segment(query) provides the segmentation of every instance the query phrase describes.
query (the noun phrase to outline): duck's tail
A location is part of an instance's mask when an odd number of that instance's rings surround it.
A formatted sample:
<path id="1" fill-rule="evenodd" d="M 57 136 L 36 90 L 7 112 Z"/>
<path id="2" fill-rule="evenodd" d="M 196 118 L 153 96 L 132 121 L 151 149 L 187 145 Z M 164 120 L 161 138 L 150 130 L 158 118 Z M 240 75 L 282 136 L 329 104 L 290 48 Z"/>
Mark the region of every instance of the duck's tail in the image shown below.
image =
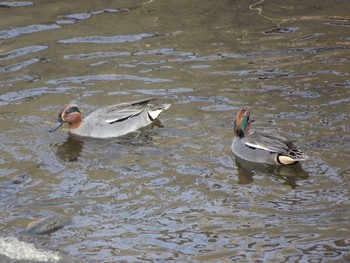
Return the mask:
<path id="1" fill-rule="evenodd" d="M 307 155 L 298 149 L 293 145 L 293 146 L 288 153 L 289 154 L 279 154 L 277 158 L 277 161 L 282 164 L 288 165 L 289 164 L 293 164 L 300 161 L 304 161 L 308 159 L 309 158 L 308 155 Z"/>
<path id="2" fill-rule="evenodd" d="M 151 121 L 153 121 L 159 117 L 159 116 L 163 111 L 168 109 L 171 105 L 172 104 L 162 104 L 158 105 L 149 105 L 148 114 L 149 117 Z"/>

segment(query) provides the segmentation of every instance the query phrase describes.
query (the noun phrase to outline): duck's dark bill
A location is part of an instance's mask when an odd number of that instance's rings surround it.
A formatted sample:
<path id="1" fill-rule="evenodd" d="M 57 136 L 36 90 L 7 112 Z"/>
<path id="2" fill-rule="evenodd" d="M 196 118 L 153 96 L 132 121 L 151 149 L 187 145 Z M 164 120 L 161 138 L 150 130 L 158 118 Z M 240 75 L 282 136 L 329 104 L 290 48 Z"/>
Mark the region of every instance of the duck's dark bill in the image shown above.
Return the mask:
<path id="1" fill-rule="evenodd" d="M 54 132 L 58 129 L 63 125 L 63 122 L 59 121 L 55 124 L 57 125 L 49 129 L 49 132 Z"/>

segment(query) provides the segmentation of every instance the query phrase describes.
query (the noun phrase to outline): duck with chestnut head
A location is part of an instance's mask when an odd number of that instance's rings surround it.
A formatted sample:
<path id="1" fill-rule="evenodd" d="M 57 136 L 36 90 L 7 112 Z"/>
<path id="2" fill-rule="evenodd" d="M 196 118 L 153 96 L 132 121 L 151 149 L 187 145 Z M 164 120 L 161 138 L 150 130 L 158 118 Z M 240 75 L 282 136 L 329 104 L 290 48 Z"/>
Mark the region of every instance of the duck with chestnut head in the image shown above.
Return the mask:
<path id="1" fill-rule="evenodd" d="M 60 110 L 58 114 L 57 124 L 54 128 L 50 129 L 50 132 L 54 132 L 66 122 L 69 126 L 69 132 L 79 136 L 95 138 L 109 138 L 121 136 L 137 130 L 150 124 L 157 119 L 162 112 L 170 107 L 170 104 L 151 105 L 149 102 L 154 100 L 157 98 L 149 98 L 147 99 L 125 103 L 118 104 L 101 108 L 93 112 L 83 119 L 79 107 L 73 103 L 69 103 Z"/>

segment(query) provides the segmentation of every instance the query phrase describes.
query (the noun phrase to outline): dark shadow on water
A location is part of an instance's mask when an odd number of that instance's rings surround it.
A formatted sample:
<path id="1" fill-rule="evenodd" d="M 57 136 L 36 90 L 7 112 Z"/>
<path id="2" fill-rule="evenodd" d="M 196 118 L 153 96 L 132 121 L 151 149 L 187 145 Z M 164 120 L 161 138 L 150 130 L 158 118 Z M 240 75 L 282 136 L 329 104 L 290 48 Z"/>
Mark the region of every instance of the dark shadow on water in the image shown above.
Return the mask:
<path id="1" fill-rule="evenodd" d="M 60 159 L 64 161 L 73 162 L 77 161 L 82 151 L 84 145 L 84 141 L 80 138 L 71 134 L 70 133 L 66 141 L 60 145 L 59 145 L 57 149 L 56 154 Z"/>
<path id="2" fill-rule="evenodd" d="M 235 160 L 238 172 L 238 184 L 249 184 L 254 181 L 253 176 L 258 173 L 269 176 L 276 176 L 283 179 L 285 185 L 289 185 L 293 190 L 298 186 L 296 181 L 306 179 L 310 176 L 303 168 L 301 164 L 299 163 L 292 165 L 273 165 L 256 163 L 250 162 L 237 158 Z"/>

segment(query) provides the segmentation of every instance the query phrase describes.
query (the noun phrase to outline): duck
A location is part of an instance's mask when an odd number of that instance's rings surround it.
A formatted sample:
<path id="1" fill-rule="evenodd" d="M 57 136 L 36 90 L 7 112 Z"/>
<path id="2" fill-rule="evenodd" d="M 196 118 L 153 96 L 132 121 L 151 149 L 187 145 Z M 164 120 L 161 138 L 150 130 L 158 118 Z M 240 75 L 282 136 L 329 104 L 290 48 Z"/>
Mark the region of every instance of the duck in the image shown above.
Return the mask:
<path id="1" fill-rule="evenodd" d="M 69 124 L 69 133 L 83 137 L 98 138 L 111 138 L 118 137 L 137 130 L 154 122 L 162 112 L 170 107 L 170 104 L 153 105 L 148 103 L 155 100 L 158 98 L 147 98 L 145 99 L 136 101 L 117 104 L 103 107 L 91 113 L 83 119 L 80 109 L 76 104 L 71 102 L 62 107 L 58 114 L 56 126 L 50 129 L 49 132 L 54 132 L 60 128 L 65 123 Z"/>
<path id="2" fill-rule="evenodd" d="M 268 164 L 289 165 L 295 164 L 301 161 L 306 161 L 309 157 L 299 149 L 294 143 L 279 135 L 273 134 L 272 133 L 258 132 L 250 133 L 250 128 L 253 121 L 250 117 L 250 112 L 248 108 L 241 108 L 237 113 L 234 123 L 234 138 L 231 145 L 231 149 L 234 155 L 240 159 L 251 162 Z"/>

